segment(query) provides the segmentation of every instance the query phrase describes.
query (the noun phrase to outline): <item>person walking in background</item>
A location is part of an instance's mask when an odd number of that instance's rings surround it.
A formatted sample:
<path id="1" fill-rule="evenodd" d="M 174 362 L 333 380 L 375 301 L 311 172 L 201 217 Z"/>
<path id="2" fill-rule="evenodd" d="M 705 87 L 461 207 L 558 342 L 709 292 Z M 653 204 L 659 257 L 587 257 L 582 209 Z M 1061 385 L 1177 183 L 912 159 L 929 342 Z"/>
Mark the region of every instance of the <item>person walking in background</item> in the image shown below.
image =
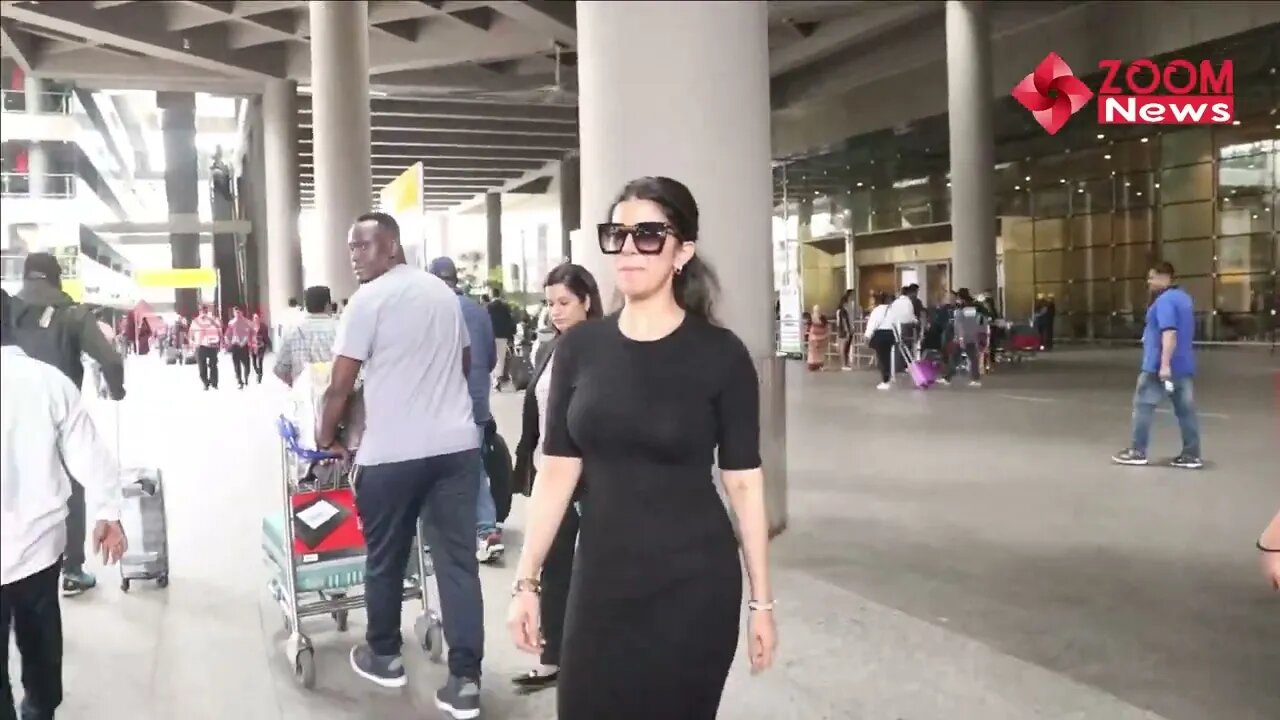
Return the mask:
<path id="1" fill-rule="evenodd" d="M 948 353 L 945 376 L 937 381 L 944 385 L 949 384 L 959 367 L 960 359 L 962 355 L 967 359 L 971 387 L 981 387 L 981 359 L 980 350 L 982 339 L 983 320 L 985 313 L 976 302 L 968 288 L 962 288 L 955 292 L 955 303 L 951 316 L 953 342 L 948 344 Z"/>
<path id="2" fill-rule="evenodd" d="M 199 314 L 191 323 L 187 340 L 195 347 L 199 376 L 205 390 L 218 389 L 219 371 L 219 352 L 222 345 L 222 329 L 220 323 L 213 315 L 209 306 L 203 305 Z"/>
<path id="3" fill-rule="evenodd" d="M 101 369 L 110 399 L 118 401 L 124 398 L 124 360 L 102 334 L 95 317 L 87 308 L 74 302 L 61 288 L 61 269 L 56 259 L 48 253 L 32 253 L 24 260 L 23 285 L 11 307 L 11 326 L 15 342 L 28 357 L 51 365 L 61 371 L 78 391 L 83 387 L 85 364 L 82 358 L 87 357 Z M 65 530 L 66 542 L 62 572 L 62 595 L 67 596 L 79 595 L 96 586 L 95 576 L 84 570 L 87 524 L 85 489 L 73 473 L 68 497 Z"/>
<path id="4" fill-rule="evenodd" d="M 827 350 L 830 339 L 830 332 L 829 325 L 819 306 L 815 305 L 812 310 L 810 327 L 807 340 L 807 366 L 810 371 L 817 371 L 822 369 L 825 364 Z"/>
<path id="5" fill-rule="evenodd" d="M 251 355 L 250 346 L 253 341 L 254 335 L 253 324 L 244 314 L 241 308 L 235 307 L 233 311 L 233 317 L 227 325 L 225 333 L 225 345 L 229 350 L 233 364 L 233 368 L 239 389 L 244 389 L 249 382 L 251 370 Z"/>
<path id="6" fill-rule="evenodd" d="M 837 309 L 837 323 L 839 335 L 842 339 L 841 348 L 841 361 L 842 369 L 847 371 L 853 369 L 853 344 L 855 340 L 854 326 L 853 324 L 858 312 L 855 289 L 847 289 L 844 293 Z"/>
<path id="7" fill-rule="evenodd" d="M 534 356 L 534 366 L 529 385 L 525 392 L 522 413 L 522 431 L 515 455 L 515 482 L 526 495 L 531 493 L 542 458 L 542 439 L 546 434 L 546 416 L 554 365 L 555 346 L 561 336 L 583 321 L 604 316 L 597 281 L 584 267 L 567 263 L 552 269 L 544 283 L 545 301 L 553 336 L 540 345 Z M 548 688 L 558 680 L 569 591 L 580 522 L 578 504 L 583 496 L 580 488 L 573 502 L 569 505 L 547 552 L 541 575 L 542 590 L 539 621 L 544 643 L 541 649 L 538 665 L 513 679 L 517 687 L 529 691 Z"/>
<path id="8" fill-rule="evenodd" d="M 403 687 L 408 681 L 401 655 L 401 618 L 405 571 L 424 505 L 432 520 L 423 530 L 432 552 L 448 651 L 449 680 L 435 694 L 436 705 L 456 720 L 480 716 L 480 688 L 484 641 L 484 613 L 476 550 L 477 467 L 480 462 L 479 442 L 466 380 L 470 364 L 467 329 L 457 297 L 440 279 L 404 264 L 397 221 L 386 213 L 369 213 L 359 217 L 349 232 L 348 246 L 354 272 L 360 285 L 339 322 L 330 384 L 325 394 L 318 440 L 321 449 L 347 456 L 336 435 L 358 376 L 363 370 L 366 428 L 355 457 L 358 490 L 356 501 L 367 545 L 365 595 L 368 621 L 364 644 L 353 647 L 349 661 L 356 674 L 383 687 Z"/>
<path id="9" fill-rule="evenodd" d="M 516 322 L 510 306 L 502 299 L 502 290 L 496 286 L 493 290 L 493 299 L 487 303 L 487 308 L 490 316 L 494 334 L 497 359 L 492 378 L 494 389 L 501 390 L 508 377 L 507 357 L 512 350 L 516 332 Z"/>
<path id="10" fill-rule="evenodd" d="M 588 485 L 580 545 L 575 562 L 557 697 L 558 720 L 714 720 L 739 642 L 744 566 L 749 583 L 747 656 L 756 672 L 771 666 L 776 643 L 759 438 L 759 383 L 752 358 L 739 337 L 715 322 L 716 277 L 695 251 L 699 228 L 698 207 L 687 187 L 671 178 L 649 177 L 628 183 L 597 230 L 601 253 L 613 257 L 617 289 L 627 299 L 620 313 L 580 324 L 559 339 L 549 393 L 543 463 L 529 507 L 526 539 L 516 575 L 508 626 L 518 647 L 534 655 L 541 652 L 540 610 L 541 576 L 547 555 L 580 483 Z M 713 457 L 721 469 L 720 480 L 738 523 L 737 535 L 712 477 Z"/>
<path id="11" fill-rule="evenodd" d="M 338 322 L 327 310 L 330 304 L 330 289 L 326 286 L 311 286 L 304 293 L 304 302 L 307 314 L 301 322 L 293 325 L 280 342 L 275 358 L 273 373 L 289 387 L 306 367 L 313 363 L 332 361 Z"/>
<path id="12" fill-rule="evenodd" d="M 250 349 L 253 371 L 256 376 L 259 385 L 263 380 L 265 355 L 271 348 L 271 334 L 268 324 L 264 321 L 259 313 L 255 313 L 252 318 L 252 338 L 250 344 Z"/>
<path id="13" fill-rule="evenodd" d="M 19 713 L 22 720 L 52 720 L 62 700 L 63 633 L 58 595 L 59 559 L 67 545 L 68 502 L 74 484 L 85 487 L 94 518 L 93 550 L 109 563 L 118 561 L 128 547 L 119 519 L 123 499 L 117 460 L 107 451 L 81 401 L 80 391 L 56 366 L 28 357 L 16 343 L 12 311 L 21 303 L 0 290 L 0 476 L 0 629 L 0 717 L 17 719 L 9 675 L 11 632 L 20 656 L 24 694 Z"/>
<path id="14" fill-rule="evenodd" d="M 890 316 L 891 298 L 889 294 L 881 292 L 875 295 L 875 306 L 868 315 L 866 327 L 864 334 L 869 346 L 875 354 L 881 381 L 876 389 L 887 390 L 891 388 L 890 380 L 893 374 L 894 352 L 896 341 L 893 324 Z"/>
<path id="15" fill-rule="evenodd" d="M 889 321 L 898 331 L 901 342 L 913 356 L 919 335 L 920 318 L 916 310 L 917 299 L 912 295 L 912 290 L 910 286 L 904 286 L 901 290 L 899 296 L 889 305 Z M 894 362 L 898 363 L 898 358 L 894 357 Z"/>
<path id="16" fill-rule="evenodd" d="M 1172 466 L 1187 469 L 1198 469 L 1202 467 L 1199 423 L 1195 407 L 1193 383 L 1196 367 L 1193 348 L 1195 321 L 1192 297 L 1175 284 L 1175 269 L 1169 262 L 1159 262 L 1148 271 L 1147 282 L 1153 297 L 1147 309 L 1144 331 L 1142 363 L 1133 399 L 1132 441 L 1129 447 L 1113 456 L 1113 462 L 1128 465 L 1147 465 L 1151 425 L 1156 407 L 1166 396 L 1170 399 L 1181 432 L 1182 450 L 1172 461 Z"/>
<path id="17" fill-rule="evenodd" d="M 496 432 L 496 424 L 492 418 L 489 401 L 491 374 L 496 364 L 496 344 L 489 313 L 475 301 L 465 295 L 458 286 L 458 275 L 455 263 L 447 257 L 433 259 L 428 267 L 430 273 L 444 281 L 457 296 L 470 340 L 470 361 L 467 376 L 467 383 L 472 405 L 472 412 L 481 446 L 485 446 L 488 433 Z M 498 523 L 496 505 L 482 457 L 477 469 L 479 488 L 477 499 L 477 534 L 476 557 L 481 563 L 494 562 L 501 558 L 505 550 L 502 540 L 502 530 Z"/>

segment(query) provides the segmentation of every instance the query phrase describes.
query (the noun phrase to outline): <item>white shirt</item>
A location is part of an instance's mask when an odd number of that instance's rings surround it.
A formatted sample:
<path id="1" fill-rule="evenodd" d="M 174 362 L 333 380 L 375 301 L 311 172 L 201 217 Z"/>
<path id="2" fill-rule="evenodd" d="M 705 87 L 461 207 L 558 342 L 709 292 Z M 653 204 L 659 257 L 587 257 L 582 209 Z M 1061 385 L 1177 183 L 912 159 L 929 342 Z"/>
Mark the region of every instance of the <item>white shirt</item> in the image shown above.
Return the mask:
<path id="1" fill-rule="evenodd" d="M 549 394 L 554 363 L 554 350 L 553 350 L 534 388 L 538 414 L 539 444 L 534 450 L 533 462 L 536 469 L 540 469 L 542 456 L 541 448 L 546 435 L 546 424 L 547 408 L 549 401 Z"/>
<path id="2" fill-rule="evenodd" d="M 31 359 L 15 346 L 5 346 L 0 349 L 0 545 L 0 583 L 8 585 L 47 569 L 62 555 L 66 544 L 65 522 L 70 486 L 69 472 L 84 486 L 89 517 L 99 520 L 119 520 L 122 497 L 118 461 L 105 446 L 80 399 L 80 394 L 63 373 L 50 365 Z"/>
<path id="3" fill-rule="evenodd" d="M 910 297 L 904 295 L 900 295 L 893 301 L 889 307 L 888 312 L 889 321 L 894 324 L 899 326 L 918 323 L 914 305 Z"/>
<path id="4" fill-rule="evenodd" d="M 892 330 L 892 324 L 889 320 L 889 316 L 890 306 L 885 304 L 875 306 L 869 315 L 866 324 L 865 337 L 870 338 L 877 330 Z"/>
<path id="5" fill-rule="evenodd" d="M 401 264 L 359 287 L 340 318 L 333 353 L 363 363 L 366 428 L 355 457 L 359 465 L 374 465 L 434 457 L 478 448 L 478 442 L 471 398 L 462 365 L 463 350 L 471 345 L 457 294 L 441 280 L 423 270 Z"/>

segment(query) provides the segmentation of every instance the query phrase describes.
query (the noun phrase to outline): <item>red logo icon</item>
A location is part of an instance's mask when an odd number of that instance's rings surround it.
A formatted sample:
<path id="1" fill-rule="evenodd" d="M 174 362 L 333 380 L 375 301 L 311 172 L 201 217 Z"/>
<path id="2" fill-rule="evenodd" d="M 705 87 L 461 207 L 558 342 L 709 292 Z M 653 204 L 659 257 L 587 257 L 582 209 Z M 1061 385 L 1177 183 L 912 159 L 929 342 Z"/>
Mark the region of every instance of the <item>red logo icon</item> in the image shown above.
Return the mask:
<path id="1" fill-rule="evenodd" d="M 1014 87 L 1011 94 L 1022 105 L 1031 112 L 1035 120 L 1051 135 L 1056 134 L 1065 124 L 1069 118 L 1081 109 L 1093 96 L 1093 92 L 1075 76 L 1069 66 L 1056 53 L 1050 52 L 1035 69 Z"/>

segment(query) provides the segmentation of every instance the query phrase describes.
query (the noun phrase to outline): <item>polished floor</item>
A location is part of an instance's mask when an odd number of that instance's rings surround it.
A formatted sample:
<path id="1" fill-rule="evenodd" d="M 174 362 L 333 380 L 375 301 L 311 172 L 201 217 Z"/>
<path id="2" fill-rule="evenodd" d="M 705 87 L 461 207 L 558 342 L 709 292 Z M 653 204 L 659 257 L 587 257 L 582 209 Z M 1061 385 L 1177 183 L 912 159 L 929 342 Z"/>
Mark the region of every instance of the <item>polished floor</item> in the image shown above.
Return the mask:
<path id="1" fill-rule="evenodd" d="M 1201 472 L 1111 466 L 1107 457 L 1125 444 L 1135 354 L 1127 350 L 1067 350 L 988 379 L 985 388 L 877 392 L 867 372 L 793 373 L 789 378 L 790 530 L 773 545 L 782 646 L 778 668 L 754 678 L 739 661 L 730 680 L 722 717 L 731 720 L 997 720 L 1064 719 L 1275 720 L 1280 702 L 1280 597 L 1264 589 L 1251 543 L 1279 503 L 1276 356 L 1206 352 L 1199 394 L 1208 467 Z M 60 719 L 318 720 L 437 717 L 429 698 L 445 672 L 411 650 L 407 657 L 412 684 L 404 691 L 383 691 L 352 676 L 345 655 L 364 624 L 357 613 L 347 634 L 321 619 L 307 625 L 318 648 L 319 686 L 311 693 L 298 688 L 280 649 L 284 636 L 279 612 L 267 596 L 259 542 L 261 516 L 280 509 L 276 447 L 270 422 L 282 398 L 278 384 L 202 393 L 192 368 L 164 367 L 142 357 L 129 366 L 130 396 L 119 409 L 124 461 L 162 467 L 167 482 L 173 579 L 166 591 L 142 584 L 125 596 L 109 569 L 95 592 L 65 602 L 67 698 Z M 489 625 L 484 701 L 489 720 L 553 720 L 554 695 L 516 696 L 507 679 L 527 666 L 502 630 L 511 571 L 507 568 L 483 568 Z M 494 401 L 503 433 L 517 432 L 518 399 L 505 394 Z M 1172 456 L 1177 450 L 1171 415 L 1162 414 L 1153 453 Z M 115 439 L 115 409 L 98 408 L 105 434 Z M 509 540 L 517 542 L 522 510 L 517 506 Z"/>

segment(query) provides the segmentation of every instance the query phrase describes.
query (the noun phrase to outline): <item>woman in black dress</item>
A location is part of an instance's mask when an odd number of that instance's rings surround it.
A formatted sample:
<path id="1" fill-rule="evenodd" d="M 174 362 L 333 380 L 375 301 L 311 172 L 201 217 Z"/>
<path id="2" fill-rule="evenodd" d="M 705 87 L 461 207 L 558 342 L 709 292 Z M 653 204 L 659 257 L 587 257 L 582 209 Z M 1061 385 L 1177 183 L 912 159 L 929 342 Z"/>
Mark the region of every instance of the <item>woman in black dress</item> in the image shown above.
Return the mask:
<path id="1" fill-rule="evenodd" d="M 531 653 L 539 651 L 539 577 L 550 546 L 580 481 L 590 497 L 582 519 L 563 642 L 558 701 L 558 720 L 710 720 L 715 718 L 738 639 L 743 594 L 737 537 L 713 483 L 711 467 L 718 460 L 728 498 L 738 518 L 750 590 L 748 644 L 753 671 L 771 665 L 776 639 L 767 563 L 767 530 L 759 452 L 759 404 L 757 376 L 749 353 L 735 334 L 715 324 L 711 313 L 716 281 L 708 266 L 695 255 L 699 212 L 690 191 L 677 181 L 659 177 L 634 180 L 622 192 L 598 232 L 602 252 L 613 256 L 617 288 L 627 301 L 619 314 L 582 323 L 559 339 L 549 397 L 543 464 L 532 498 L 526 542 L 518 567 L 509 623 L 518 646 Z"/>

